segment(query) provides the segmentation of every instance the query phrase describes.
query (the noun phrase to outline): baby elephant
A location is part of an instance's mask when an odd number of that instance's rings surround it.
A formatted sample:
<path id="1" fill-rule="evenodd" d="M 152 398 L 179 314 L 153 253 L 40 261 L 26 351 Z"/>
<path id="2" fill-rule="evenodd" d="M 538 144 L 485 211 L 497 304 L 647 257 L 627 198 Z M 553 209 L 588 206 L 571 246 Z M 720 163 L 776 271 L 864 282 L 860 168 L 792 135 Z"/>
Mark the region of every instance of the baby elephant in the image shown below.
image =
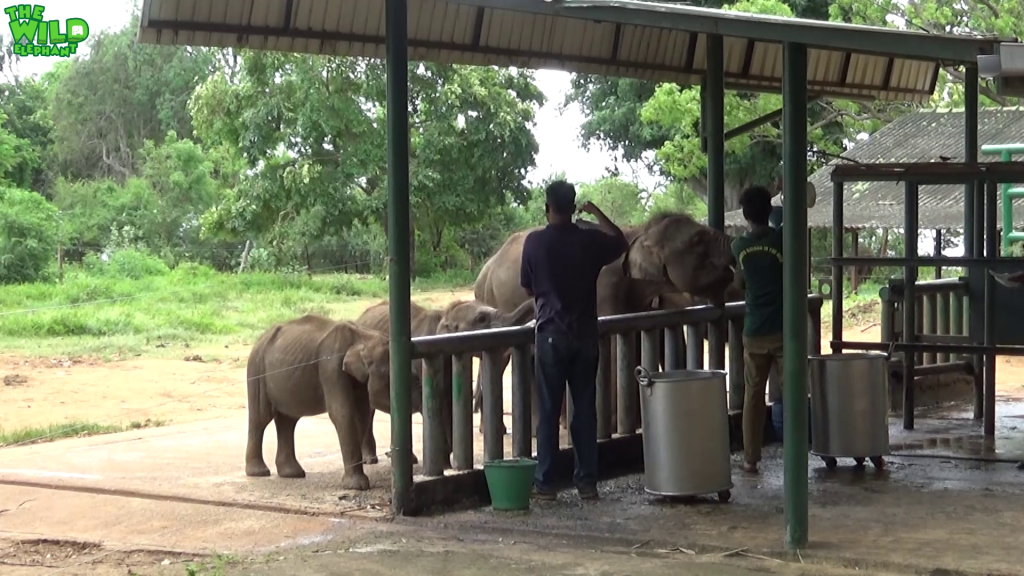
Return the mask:
<path id="1" fill-rule="evenodd" d="M 338 322 L 318 315 L 308 315 L 274 326 L 260 337 L 252 349 L 247 366 L 248 420 L 248 438 L 245 459 L 247 476 L 270 476 L 262 455 L 263 436 L 266 427 L 273 419 L 278 437 L 276 466 L 279 477 L 302 478 L 306 475 L 296 458 L 293 431 L 299 418 L 327 413 L 337 431 L 345 469 L 341 484 L 344 489 L 365 490 L 371 486 L 363 470 L 363 462 L 373 454 L 363 454 L 361 445 L 375 408 L 390 414 L 389 342 L 386 336 L 345 321 Z M 419 379 L 412 373 L 411 401 L 413 413 L 421 411 L 422 392 Z"/>

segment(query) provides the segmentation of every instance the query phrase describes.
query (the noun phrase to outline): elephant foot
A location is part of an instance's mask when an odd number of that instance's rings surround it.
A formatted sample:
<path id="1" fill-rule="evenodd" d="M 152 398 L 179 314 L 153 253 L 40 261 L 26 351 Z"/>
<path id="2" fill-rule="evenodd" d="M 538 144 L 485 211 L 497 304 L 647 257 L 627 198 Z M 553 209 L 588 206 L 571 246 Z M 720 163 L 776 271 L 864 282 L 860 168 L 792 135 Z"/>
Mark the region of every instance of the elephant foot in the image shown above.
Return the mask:
<path id="1" fill-rule="evenodd" d="M 362 472 L 346 472 L 343 476 L 341 483 L 342 489 L 351 490 L 363 491 L 370 489 L 370 483 L 368 477 Z"/>
<path id="2" fill-rule="evenodd" d="M 298 462 L 284 462 L 276 464 L 278 476 L 284 478 L 305 478 L 306 475 L 304 470 Z"/>
<path id="3" fill-rule="evenodd" d="M 246 464 L 246 475 L 252 477 L 268 477 L 271 475 L 271 471 L 264 462 L 260 461 L 258 462 L 251 462 Z"/>

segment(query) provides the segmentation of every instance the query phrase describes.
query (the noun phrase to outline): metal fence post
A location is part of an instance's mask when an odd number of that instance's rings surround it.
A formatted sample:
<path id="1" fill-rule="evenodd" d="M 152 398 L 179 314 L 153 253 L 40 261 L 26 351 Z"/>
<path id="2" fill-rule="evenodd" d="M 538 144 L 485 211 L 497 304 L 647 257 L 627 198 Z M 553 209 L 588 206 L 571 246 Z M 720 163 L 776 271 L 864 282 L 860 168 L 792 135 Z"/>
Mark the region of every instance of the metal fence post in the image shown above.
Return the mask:
<path id="1" fill-rule="evenodd" d="M 532 458 L 532 403 L 531 375 L 534 366 L 530 360 L 530 351 L 528 345 L 513 347 L 512 359 L 512 440 L 513 456 L 517 458 Z"/>
<path id="2" fill-rule="evenodd" d="M 686 325 L 686 344 L 687 364 L 686 366 L 688 370 L 704 370 L 704 340 L 702 332 L 703 325 L 696 324 Z"/>
<path id="3" fill-rule="evenodd" d="M 635 434 L 637 428 L 636 421 L 636 416 L 638 396 L 637 391 L 638 386 L 634 376 L 636 354 L 635 347 L 635 334 L 631 333 L 616 334 L 617 362 L 617 419 L 618 435 Z"/>
<path id="4" fill-rule="evenodd" d="M 950 310 L 951 300 L 957 297 L 956 292 L 942 292 L 937 295 L 937 303 L 936 334 L 941 335 L 950 335 Z M 952 359 L 948 353 L 938 353 L 936 356 L 936 363 L 949 363 Z"/>
<path id="5" fill-rule="evenodd" d="M 680 370 L 685 368 L 685 350 L 686 346 L 683 334 L 683 330 L 682 326 L 673 326 L 664 329 L 665 364 L 664 368 L 666 371 L 673 370 Z"/>
<path id="6" fill-rule="evenodd" d="M 743 318 L 729 320 L 729 364 L 728 377 L 729 391 L 728 398 L 730 411 L 742 411 L 744 403 L 744 369 Z"/>
<path id="7" fill-rule="evenodd" d="M 453 431 L 452 435 L 454 467 L 458 471 L 472 470 L 474 466 L 473 415 L 472 368 L 473 356 L 469 353 L 453 356 L 453 384 L 452 389 L 453 411 Z"/>
<path id="8" fill-rule="evenodd" d="M 613 392 L 611 378 L 611 337 L 605 336 L 599 340 L 599 360 L 597 376 L 597 436 L 599 440 L 612 438 L 612 396 Z"/>
<path id="9" fill-rule="evenodd" d="M 937 294 L 932 293 L 924 296 L 923 301 L 923 327 L 922 334 L 933 335 L 937 333 L 937 310 L 938 306 L 937 299 Z M 931 365 L 936 363 L 936 353 L 924 353 L 922 365 Z"/>
<path id="10" fill-rule="evenodd" d="M 504 358 L 501 351 L 489 350 L 483 353 L 480 372 L 479 385 L 483 386 L 483 407 L 481 416 L 483 420 L 484 428 L 485 461 L 504 459 L 503 410 L 503 374 L 500 369 L 503 365 Z"/>
<path id="11" fill-rule="evenodd" d="M 429 477 L 443 476 L 445 461 L 447 457 L 447 444 L 443 424 L 442 391 L 443 387 L 443 370 L 440 363 L 434 359 L 422 359 L 422 412 L 423 456 L 422 471 L 423 475 Z M 436 374 L 439 370 L 442 374 Z"/>

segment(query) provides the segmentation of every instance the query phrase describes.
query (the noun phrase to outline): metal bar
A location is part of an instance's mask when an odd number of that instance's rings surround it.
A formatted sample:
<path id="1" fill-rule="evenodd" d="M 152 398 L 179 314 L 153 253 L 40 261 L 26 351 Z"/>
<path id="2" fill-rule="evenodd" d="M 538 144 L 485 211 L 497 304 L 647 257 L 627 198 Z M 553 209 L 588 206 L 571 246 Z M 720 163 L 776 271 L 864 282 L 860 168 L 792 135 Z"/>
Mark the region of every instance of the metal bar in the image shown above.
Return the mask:
<path id="1" fill-rule="evenodd" d="M 412 431 L 410 366 L 412 361 L 410 307 L 411 276 L 410 255 L 409 150 L 407 0 L 385 0 L 386 27 L 387 113 L 387 143 L 389 255 L 390 373 L 392 495 L 391 512 L 403 515 L 412 502 Z"/>
<path id="2" fill-rule="evenodd" d="M 683 326 L 666 327 L 664 331 L 665 363 L 664 369 L 667 371 L 672 370 L 681 370 L 685 368 L 685 350 L 686 346 L 683 334 Z"/>
<path id="3" fill-rule="evenodd" d="M 985 181 L 977 181 L 974 186 L 975 192 L 973 199 L 974 204 L 972 212 L 973 222 L 972 226 L 973 234 L 971 257 L 985 257 Z M 974 355 L 971 359 L 975 366 L 976 375 L 975 380 L 975 399 L 977 404 L 975 408 L 975 416 L 977 420 L 983 420 L 985 413 L 986 395 L 984 361 L 984 357 L 980 355 Z M 984 305 L 976 294 L 969 294 L 966 321 L 968 334 L 973 342 L 982 342 L 984 327 L 981 327 L 982 333 L 978 332 L 978 322 L 974 319 L 984 315 Z M 986 271 L 970 267 L 967 271 L 969 279 L 977 279 L 978 274 L 989 276 Z"/>
<path id="4" fill-rule="evenodd" d="M 474 466 L 473 409 L 473 392 L 472 387 L 473 375 L 472 368 L 473 356 L 469 354 L 463 354 L 453 357 L 453 384 L 452 388 L 453 404 L 453 458 L 454 469 L 458 471 L 472 470 Z"/>
<path id="5" fill-rule="evenodd" d="M 916 257 L 912 258 L 902 257 L 851 257 L 833 258 L 828 258 L 829 264 L 856 265 L 863 265 L 879 267 L 890 266 L 897 266 L 904 267 L 909 265 L 917 267 L 922 267 L 939 265 L 972 268 L 987 268 L 996 263 L 1024 264 L 1024 258 L 955 257 L 945 257 L 941 258 L 929 257 Z"/>
<path id="6" fill-rule="evenodd" d="M 729 332 L 729 358 L 728 381 L 729 385 L 728 402 L 730 411 L 743 411 L 745 386 L 744 377 L 744 356 L 743 333 L 744 320 L 740 319 L 733 319 L 728 322 Z"/>
<path id="7" fill-rule="evenodd" d="M 808 318 L 808 355 L 813 356 L 820 356 L 822 352 L 821 339 L 822 341 L 821 318 L 821 313 L 822 307 L 820 301 L 809 303 Z"/>
<path id="8" fill-rule="evenodd" d="M 1014 183 L 1024 181 L 1024 167 L 1020 163 L 986 162 L 967 163 L 963 162 L 914 162 L 912 163 L 864 163 L 835 165 L 830 174 L 830 181 L 877 182 L 897 182 L 916 181 L 918 185 L 939 184 L 964 184 L 971 181 L 986 180 L 991 179 L 1001 183 L 1006 182 Z"/>
<path id="9" fill-rule="evenodd" d="M 513 347 L 512 358 L 512 445 L 513 457 L 520 458 L 531 458 L 533 453 L 532 446 L 532 405 L 531 375 L 535 369 L 531 361 L 529 345 Z"/>
<path id="10" fill-rule="evenodd" d="M 831 299 L 832 309 L 832 340 L 842 340 L 843 318 L 843 265 L 833 262 L 831 271 L 832 275 Z M 834 182 L 833 187 L 833 224 L 832 257 L 839 258 L 844 255 L 844 231 L 843 182 Z M 833 349 L 833 353 L 842 353 L 842 349 Z"/>
<path id="11" fill-rule="evenodd" d="M 597 376 L 597 394 L 596 398 L 597 414 L 597 436 L 599 440 L 611 438 L 613 433 L 612 424 L 613 394 L 612 386 L 611 337 L 606 335 L 599 340 L 599 360 Z"/>
<path id="12" fill-rule="evenodd" d="M 996 421 L 996 355 L 988 352 L 984 359 L 984 436 L 994 437 Z M 998 256 L 999 251 L 997 201 L 998 193 L 997 182 L 989 181 L 986 186 L 985 197 L 985 240 L 986 256 L 993 258 Z M 985 274 L 984 283 L 984 301 L 983 305 L 984 323 L 983 344 L 990 346 L 995 344 L 995 281 L 991 274 Z"/>
<path id="13" fill-rule="evenodd" d="M 1009 250 L 1011 243 L 1011 236 L 1013 229 L 1013 212 L 1012 199 L 1010 193 L 1011 187 L 1011 183 L 1003 183 L 1001 187 L 1002 207 L 1002 247 L 1004 251 Z M 1004 150 L 1002 154 L 1002 160 L 1009 163 L 1012 159 L 1012 155 L 1008 150 Z"/>
<path id="14" fill-rule="evenodd" d="M 913 333 L 915 341 L 921 341 L 920 335 L 924 333 L 924 298 L 917 294 L 915 298 L 916 304 L 916 326 Z M 915 366 L 920 366 L 924 364 L 924 353 L 915 354 Z"/>
<path id="15" fill-rule="evenodd" d="M 943 235 L 941 229 L 934 229 L 934 242 L 933 255 L 936 257 L 943 257 L 942 250 Z M 942 279 L 942 265 L 936 265 L 934 269 L 934 276 L 937 281 Z"/>
<path id="16" fill-rule="evenodd" d="M 880 341 L 886 343 L 895 341 L 895 334 L 894 330 L 895 318 L 895 304 L 888 300 L 882 300 L 880 316 Z M 836 338 L 833 335 L 833 340 Z M 836 350 L 833 347 L 833 352 Z"/>
<path id="17" fill-rule="evenodd" d="M 923 343 L 944 344 L 948 344 L 973 343 L 969 337 L 956 335 L 920 334 L 922 335 L 918 335 L 918 341 Z"/>
<path id="18" fill-rule="evenodd" d="M 742 302 L 730 302 L 720 308 L 710 305 L 663 311 L 656 311 L 603 317 L 599 319 L 599 331 L 601 335 L 610 335 L 647 330 L 657 330 L 670 326 L 698 324 L 720 319 L 727 320 L 743 317 L 746 304 Z M 449 354 L 474 353 L 479 351 L 494 348 L 506 349 L 525 344 L 533 344 L 535 330 L 530 326 L 518 326 L 412 338 L 414 359 L 445 353 Z M 822 297 L 816 294 L 807 296 L 808 305 L 820 305 Z"/>
<path id="19" fill-rule="evenodd" d="M 933 335 L 937 333 L 937 323 L 938 305 L 937 294 L 931 294 L 923 296 L 923 330 L 920 334 Z M 924 353 L 922 365 L 936 364 L 936 355 L 933 353 Z"/>
<path id="20" fill-rule="evenodd" d="M 502 351 L 489 350 L 482 353 L 478 386 L 482 386 L 483 402 L 481 417 L 483 421 L 485 461 L 499 460 L 504 458 L 503 412 L 503 374 L 501 369 L 504 360 Z"/>
<path id="21" fill-rule="evenodd" d="M 951 300 L 958 298 L 958 294 L 946 293 L 936 295 L 937 301 L 936 335 L 941 337 L 950 335 L 950 314 Z M 936 363 L 943 364 L 950 362 L 951 359 L 948 353 L 940 353 L 936 355 Z"/>
<path id="22" fill-rule="evenodd" d="M 728 328 L 727 321 L 723 319 L 708 323 L 708 360 L 710 369 L 715 370 L 723 370 L 726 368 L 725 361 L 726 337 Z"/>
<path id="23" fill-rule="evenodd" d="M 807 251 L 807 203 L 805 182 L 807 178 L 807 46 L 788 42 L 784 46 L 783 95 L 784 108 L 783 129 L 784 193 L 787 200 L 784 204 L 784 253 L 792 256 L 784 259 L 783 277 L 784 307 L 784 340 L 788 345 L 785 349 L 783 382 L 784 390 L 784 434 L 788 441 L 784 443 L 784 504 L 787 546 L 792 549 L 805 548 L 808 540 L 808 464 L 807 327 L 808 293 L 805 286 L 809 263 L 804 256 Z"/>
<path id="24" fill-rule="evenodd" d="M 892 346 L 894 352 L 915 352 L 920 351 L 974 354 L 982 354 L 991 353 L 996 355 L 1011 356 L 1017 357 L 1024 356 L 1024 346 L 992 345 L 966 344 L 913 343 L 895 342 Z M 874 351 L 888 351 L 891 343 L 883 342 L 874 342 L 845 340 L 839 343 L 851 350 Z"/>
<path id="25" fill-rule="evenodd" d="M 764 125 L 778 120 L 782 117 L 783 109 L 779 108 L 725 132 L 724 139 L 726 142 L 736 137 L 750 132 Z M 818 93 L 808 98 L 808 104 L 820 101 L 824 97 Z"/>
<path id="26" fill-rule="evenodd" d="M 658 371 L 660 346 L 660 331 L 652 330 L 642 331 L 641 356 L 641 365 L 650 372 L 654 372 Z M 640 405 L 639 394 L 639 389 L 634 376 L 633 392 L 638 406 Z M 642 428 L 643 413 L 641 408 L 638 425 Z"/>
<path id="27" fill-rule="evenodd" d="M 706 99 L 705 117 L 701 122 L 706 128 L 707 147 L 708 223 L 713 229 L 724 230 L 725 201 L 724 132 L 724 77 L 725 73 L 724 54 L 724 41 L 721 35 L 711 34 L 706 37 L 706 51 L 707 69 L 704 86 Z"/>
<path id="28" fill-rule="evenodd" d="M 453 419 L 453 414 L 452 389 L 454 376 L 453 375 L 453 358 L 449 355 L 443 355 L 441 359 L 442 369 L 442 379 L 441 381 L 443 385 L 440 389 L 441 398 L 446 400 L 442 402 L 444 435 L 445 435 L 444 469 L 448 469 L 452 468 L 450 456 L 453 450 L 453 436 L 454 432 Z"/>
<path id="29" fill-rule="evenodd" d="M 970 375 L 974 373 L 973 365 L 969 362 L 964 361 L 962 362 L 947 362 L 934 364 L 916 369 L 915 374 L 916 377 L 922 377 L 946 374 L 959 373 Z"/>
<path id="30" fill-rule="evenodd" d="M 619 435 L 635 434 L 637 428 L 636 421 L 636 401 L 638 397 L 635 391 L 638 387 L 634 373 L 636 365 L 636 341 L 634 333 L 616 334 L 617 374 L 617 431 Z"/>
<path id="31" fill-rule="evenodd" d="M 704 370 L 704 339 L 702 335 L 702 326 L 697 324 L 688 324 L 686 327 L 686 368 L 689 370 Z"/>
<path id="32" fill-rule="evenodd" d="M 914 343 L 917 323 L 917 303 L 916 292 L 917 266 L 909 263 L 904 265 L 904 321 L 903 342 Z M 905 254 L 907 260 L 915 259 L 917 255 L 918 221 L 918 186 L 916 182 L 906 182 L 904 203 L 905 211 Z M 914 384 L 915 355 L 911 352 L 904 354 L 903 427 L 906 430 L 914 430 Z"/>
<path id="33" fill-rule="evenodd" d="M 443 476 L 445 461 L 447 457 L 447 449 L 443 421 L 443 404 L 441 399 L 443 374 L 436 374 L 435 370 L 441 368 L 441 363 L 423 358 L 422 363 L 422 420 L 423 450 L 422 475 L 429 477 Z"/>
<path id="34" fill-rule="evenodd" d="M 574 404 L 572 396 L 568 389 L 567 385 L 563 391 L 566 413 L 566 422 L 571 424 L 574 413 Z M 567 446 L 573 446 L 572 434 L 570 433 L 567 438 Z"/>
<path id="35" fill-rule="evenodd" d="M 963 304 L 965 300 L 965 296 L 961 295 L 958 291 L 950 295 L 950 326 L 949 335 L 965 336 L 964 327 L 964 315 Z M 951 360 L 962 360 L 961 354 L 951 356 Z"/>

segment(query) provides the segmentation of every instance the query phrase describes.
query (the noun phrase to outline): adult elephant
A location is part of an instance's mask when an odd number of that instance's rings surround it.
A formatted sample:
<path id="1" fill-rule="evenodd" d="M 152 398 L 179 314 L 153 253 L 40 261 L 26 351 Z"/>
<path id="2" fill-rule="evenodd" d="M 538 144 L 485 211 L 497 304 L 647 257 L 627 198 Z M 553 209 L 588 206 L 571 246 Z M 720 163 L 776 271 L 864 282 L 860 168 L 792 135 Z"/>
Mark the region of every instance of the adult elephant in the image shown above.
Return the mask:
<path id="1" fill-rule="evenodd" d="M 429 309 L 414 303 L 410 303 L 412 337 L 420 337 L 522 325 L 534 319 L 534 305 L 532 300 L 527 300 L 507 313 L 496 308 L 475 300 L 466 302 L 461 300 L 450 303 L 444 310 Z M 390 328 L 389 301 L 383 301 L 365 310 L 354 322 L 359 326 L 388 335 Z M 452 397 L 449 391 L 442 389 L 442 394 L 446 401 L 442 403 L 445 427 L 449 448 L 451 445 L 451 410 L 450 401 Z M 364 452 L 375 454 L 376 446 L 371 427 L 367 431 L 367 436 L 364 440 Z M 413 363 L 413 371 L 422 379 L 422 362 L 417 361 Z M 441 367 L 431 365 L 431 371 L 439 375 Z"/>
<path id="2" fill-rule="evenodd" d="M 248 435 L 245 459 L 247 476 L 270 476 L 270 471 L 263 459 L 262 448 L 265 429 L 272 419 L 279 437 L 275 463 L 279 477 L 302 478 L 306 475 L 295 455 L 294 431 L 300 417 L 318 415 L 327 412 L 337 432 L 345 469 L 341 484 L 344 489 L 363 490 L 369 489 L 369 481 L 363 470 L 364 459 L 375 453 L 362 451 L 362 442 L 374 409 L 390 413 L 390 375 L 388 338 L 380 333 L 361 328 L 350 322 L 340 322 L 318 315 L 306 316 L 273 326 L 260 336 L 250 354 L 247 367 Z M 413 391 L 412 410 L 421 411 L 420 381 L 416 375 L 412 373 Z"/>
<path id="3" fill-rule="evenodd" d="M 742 293 L 734 284 L 734 259 L 731 249 L 732 237 L 698 222 L 685 213 L 669 212 L 653 216 L 644 224 L 622 229 L 630 246 L 621 258 L 601 270 L 597 286 L 599 317 L 687 306 L 702 302 L 721 304 L 727 301 L 742 299 Z M 502 310 L 512 310 L 530 298 L 519 282 L 522 248 L 526 236 L 539 227 L 514 233 L 483 266 L 474 286 L 476 299 Z M 577 225 L 594 226 L 584 221 L 577 221 Z M 613 355 L 613 381 L 616 374 Z"/>

